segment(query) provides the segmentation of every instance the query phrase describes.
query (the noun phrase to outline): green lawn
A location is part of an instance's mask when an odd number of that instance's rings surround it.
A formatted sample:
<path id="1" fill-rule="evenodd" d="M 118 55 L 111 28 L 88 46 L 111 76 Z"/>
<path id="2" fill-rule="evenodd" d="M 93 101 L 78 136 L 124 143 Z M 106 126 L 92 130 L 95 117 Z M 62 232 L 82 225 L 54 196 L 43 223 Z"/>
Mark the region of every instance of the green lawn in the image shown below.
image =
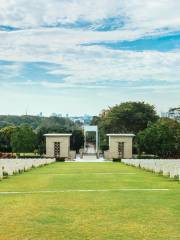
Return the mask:
<path id="1" fill-rule="evenodd" d="M 173 240 L 180 239 L 180 183 L 142 170 L 126 166 L 119 163 L 56 163 L 49 166 L 39 168 L 23 174 L 11 177 L 0 182 L 0 240 L 64 240 L 112 240 L 116 239 L 121 240 Z M 165 191 L 151 191 L 151 189 L 170 189 Z M 6 192 L 17 192 L 13 194 L 1 194 Z M 95 190 L 81 192 L 77 190 Z M 123 189 L 129 189 L 129 191 L 123 191 Z"/>

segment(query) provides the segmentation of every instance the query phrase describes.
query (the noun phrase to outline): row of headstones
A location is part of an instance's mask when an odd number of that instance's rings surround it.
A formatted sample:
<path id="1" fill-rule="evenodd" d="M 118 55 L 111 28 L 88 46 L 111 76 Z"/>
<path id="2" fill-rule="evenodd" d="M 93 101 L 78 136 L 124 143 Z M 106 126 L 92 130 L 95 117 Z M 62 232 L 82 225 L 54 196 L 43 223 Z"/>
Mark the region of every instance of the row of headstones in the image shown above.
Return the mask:
<path id="1" fill-rule="evenodd" d="M 38 168 L 36 167 L 42 166 L 55 162 L 56 160 L 52 158 L 45 158 L 41 159 L 0 159 L 0 180 L 4 178 L 2 177 L 9 176 L 10 176 L 14 174 L 20 173 L 24 171 L 27 171 L 33 168 Z"/>
<path id="2" fill-rule="evenodd" d="M 142 168 L 143 169 L 157 173 L 161 173 L 165 176 L 169 176 L 171 178 L 179 177 L 178 178 L 180 181 L 180 159 L 122 159 L 122 162 L 128 165 L 129 165 Z"/>

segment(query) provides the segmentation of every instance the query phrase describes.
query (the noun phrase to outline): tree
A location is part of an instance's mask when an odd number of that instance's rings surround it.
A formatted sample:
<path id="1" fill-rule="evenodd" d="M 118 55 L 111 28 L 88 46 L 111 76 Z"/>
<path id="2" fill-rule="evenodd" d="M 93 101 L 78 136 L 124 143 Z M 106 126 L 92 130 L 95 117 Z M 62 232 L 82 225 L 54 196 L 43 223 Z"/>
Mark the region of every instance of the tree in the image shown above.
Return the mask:
<path id="1" fill-rule="evenodd" d="M 140 132 L 137 136 L 137 142 L 140 155 L 143 151 L 149 154 L 153 154 L 158 156 L 162 158 L 173 158 L 180 157 L 180 123 L 174 120 L 166 119 L 162 119 L 157 122 L 158 123 L 152 124 L 146 129 Z"/>
<path id="2" fill-rule="evenodd" d="M 49 129 L 48 129 L 45 127 L 41 127 L 37 129 L 37 149 L 39 154 L 41 154 L 45 153 L 46 146 L 45 145 L 45 139 L 44 134 L 45 134 L 49 133 Z"/>
<path id="3" fill-rule="evenodd" d="M 137 134 L 140 131 L 146 128 L 149 124 L 157 121 L 158 117 L 155 110 L 154 111 L 154 106 L 147 104 L 143 102 L 126 102 L 119 105 L 117 105 L 111 108 L 105 112 L 104 113 L 102 117 L 103 124 L 106 131 L 109 132 L 113 133 L 117 132 L 122 133 L 129 132 Z"/>
<path id="4" fill-rule="evenodd" d="M 10 144 L 12 134 L 16 131 L 16 127 L 14 126 L 10 126 L 8 127 L 2 128 L 0 131 L 0 152 L 12 152 L 11 143 Z"/>
<path id="5" fill-rule="evenodd" d="M 14 132 L 13 133 L 11 137 L 11 145 L 13 152 L 20 153 L 27 153 L 35 151 L 36 145 L 37 140 L 36 135 L 33 131 L 32 128 L 26 125 L 22 125 L 24 126 L 17 127 L 16 131 Z"/>
<path id="6" fill-rule="evenodd" d="M 35 130 L 41 127 L 49 127 L 54 126 L 61 127 L 65 129 L 72 130 L 76 127 L 79 126 L 79 123 L 77 124 L 70 120 L 71 119 L 60 117 L 46 117 L 34 116 L 26 115 L 22 116 L 4 115 L 0 115 L 0 128 L 6 127 L 9 126 L 15 126 L 28 125 L 32 127 Z"/>
<path id="7" fill-rule="evenodd" d="M 101 117 L 99 116 L 94 116 L 91 122 L 91 125 L 98 125 L 100 123 L 101 119 Z"/>
<path id="8" fill-rule="evenodd" d="M 102 112 L 98 117 L 93 118 L 92 123 L 93 124 L 97 124 L 99 128 L 100 140 L 100 147 L 103 148 L 107 148 L 108 143 L 107 141 L 106 134 L 109 133 L 132 133 L 136 134 L 140 131 L 145 129 L 150 123 L 155 123 L 158 119 L 157 113 L 152 105 L 142 102 L 125 102 L 120 104 L 103 111 Z"/>
<path id="9" fill-rule="evenodd" d="M 75 130 L 72 132 L 71 141 L 71 149 L 77 151 L 75 152 L 79 152 L 79 150 L 84 144 L 84 138 L 83 131 L 81 130 Z"/>

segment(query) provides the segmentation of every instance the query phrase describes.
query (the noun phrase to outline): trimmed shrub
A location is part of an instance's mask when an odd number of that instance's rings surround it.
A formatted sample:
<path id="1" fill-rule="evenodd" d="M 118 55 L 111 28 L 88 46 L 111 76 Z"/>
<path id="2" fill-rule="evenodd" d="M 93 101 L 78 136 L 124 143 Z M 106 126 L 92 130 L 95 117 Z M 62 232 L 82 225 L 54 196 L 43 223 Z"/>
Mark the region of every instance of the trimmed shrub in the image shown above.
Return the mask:
<path id="1" fill-rule="evenodd" d="M 113 162 L 121 162 L 121 158 L 113 158 Z"/>
<path id="2" fill-rule="evenodd" d="M 56 160 L 58 162 L 65 162 L 65 157 L 57 157 Z"/>
<path id="3" fill-rule="evenodd" d="M 36 155 L 37 156 L 27 155 L 23 155 L 25 156 L 21 155 L 16 156 L 21 159 L 35 159 L 46 158 L 39 155 L 38 156 Z"/>
<path id="4" fill-rule="evenodd" d="M 139 155 L 138 154 L 137 159 L 157 159 L 160 157 L 153 155 Z"/>

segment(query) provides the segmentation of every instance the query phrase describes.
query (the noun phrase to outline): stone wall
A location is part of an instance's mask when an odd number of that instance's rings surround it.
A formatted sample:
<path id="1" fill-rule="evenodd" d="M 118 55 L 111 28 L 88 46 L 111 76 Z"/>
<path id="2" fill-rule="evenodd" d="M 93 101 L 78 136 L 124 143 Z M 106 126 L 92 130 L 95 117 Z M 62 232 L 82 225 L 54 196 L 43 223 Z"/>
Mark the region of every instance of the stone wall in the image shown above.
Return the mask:
<path id="1" fill-rule="evenodd" d="M 110 155 L 111 156 L 113 157 L 111 158 L 117 158 L 119 157 L 118 148 L 118 143 L 120 142 L 124 142 L 124 158 L 132 158 L 132 138 L 130 137 L 126 137 L 112 136 L 114 137 L 110 137 L 109 145 Z"/>
<path id="2" fill-rule="evenodd" d="M 54 142 L 60 142 L 60 157 L 65 158 L 69 158 L 70 154 L 70 138 L 65 136 L 59 137 L 55 137 L 51 136 L 53 137 L 46 137 L 46 156 L 49 157 L 54 157 Z"/>

